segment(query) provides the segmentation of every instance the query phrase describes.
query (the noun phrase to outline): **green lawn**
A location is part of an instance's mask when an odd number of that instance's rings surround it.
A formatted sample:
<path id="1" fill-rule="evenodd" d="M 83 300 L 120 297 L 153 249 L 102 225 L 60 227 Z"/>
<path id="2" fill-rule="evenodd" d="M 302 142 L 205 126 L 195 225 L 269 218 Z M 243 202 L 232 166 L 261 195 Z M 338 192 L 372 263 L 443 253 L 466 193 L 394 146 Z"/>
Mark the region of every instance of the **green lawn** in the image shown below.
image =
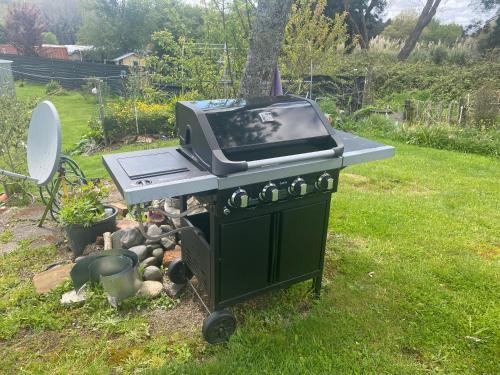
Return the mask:
<path id="1" fill-rule="evenodd" d="M 88 121 L 93 117 L 97 116 L 98 110 L 98 106 L 93 100 L 84 98 L 80 92 L 71 90 L 65 90 L 63 95 L 47 96 L 45 93 L 45 85 L 27 84 L 21 86 L 17 83 L 16 88 L 16 93 L 19 98 L 37 98 L 41 100 L 51 100 L 56 107 L 60 116 L 62 131 L 62 144 L 64 152 L 71 149 L 80 139 L 87 130 Z M 93 177 L 106 178 L 108 175 L 101 161 L 102 154 L 98 153 L 90 156 L 71 156 L 79 165 L 88 177 Z M 128 145 L 122 148 L 105 153 L 129 151 L 151 147 L 163 146 L 172 144 L 172 142 L 158 142 L 151 145 Z"/>
<path id="2" fill-rule="evenodd" d="M 52 101 L 58 110 L 62 126 L 63 150 L 66 150 L 75 144 L 86 130 L 88 122 L 98 109 L 96 105 L 91 101 L 86 101 L 79 91 L 65 90 L 63 95 L 52 96 L 48 97 L 45 93 L 45 85 L 25 84 L 21 87 L 18 83 L 16 86 L 16 95 L 20 98 L 36 97 L 42 100 L 48 100 Z"/>
<path id="3" fill-rule="evenodd" d="M 118 311 L 109 308 L 102 294 L 97 293 L 84 307 L 63 308 L 58 303 L 60 292 L 70 289 L 69 284 L 45 297 L 35 296 L 29 275 L 42 269 L 59 255 L 53 247 L 37 249 L 21 242 L 19 251 L 0 257 L 0 368 L 7 373 L 93 374 L 128 373 L 146 369 L 163 374 L 324 374 L 348 373 L 393 374 L 443 373 L 448 374 L 499 374 L 500 367 L 500 161 L 496 158 L 411 146 L 385 140 L 397 147 L 397 155 L 392 159 L 349 168 L 342 172 L 339 191 L 333 197 L 324 286 L 321 299 L 316 301 L 308 293 L 308 282 L 234 308 L 240 326 L 227 345 L 211 346 L 205 345 L 198 333 L 159 331 L 155 328 L 158 322 L 147 317 L 151 309 L 170 309 L 174 302 L 164 298 L 152 307 L 139 302 Z M 84 160 L 89 169 L 102 173 L 98 156 Z"/>

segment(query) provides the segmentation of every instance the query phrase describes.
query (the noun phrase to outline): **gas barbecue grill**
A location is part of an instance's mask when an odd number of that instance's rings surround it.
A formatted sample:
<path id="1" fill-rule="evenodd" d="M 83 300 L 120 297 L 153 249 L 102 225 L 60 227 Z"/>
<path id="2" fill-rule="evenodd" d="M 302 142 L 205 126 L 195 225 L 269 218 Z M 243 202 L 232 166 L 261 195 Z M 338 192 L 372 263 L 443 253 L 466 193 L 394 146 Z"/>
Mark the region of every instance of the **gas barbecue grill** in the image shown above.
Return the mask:
<path id="1" fill-rule="evenodd" d="M 200 298 L 210 314 L 203 323 L 203 335 L 210 344 L 224 341 L 233 333 L 236 326 L 235 317 L 225 308 L 265 292 L 285 287 L 312 278 L 314 293 L 320 293 L 331 196 L 337 190 L 340 169 L 350 165 L 391 157 L 395 148 L 333 129 L 314 101 L 294 96 L 279 96 L 248 99 L 213 100 L 176 103 L 176 126 L 181 146 L 103 156 L 104 163 L 129 206 L 169 197 L 179 197 L 181 202 L 181 227 L 178 232 L 182 245 L 182 257 L 169 266 L 168 275 L 172 282 L 183 285 L 194 275 L 206 298 Z M 204 204 L 204 212 L 195 214 L 187 208 L 187 200 L 191 195 Z"/>

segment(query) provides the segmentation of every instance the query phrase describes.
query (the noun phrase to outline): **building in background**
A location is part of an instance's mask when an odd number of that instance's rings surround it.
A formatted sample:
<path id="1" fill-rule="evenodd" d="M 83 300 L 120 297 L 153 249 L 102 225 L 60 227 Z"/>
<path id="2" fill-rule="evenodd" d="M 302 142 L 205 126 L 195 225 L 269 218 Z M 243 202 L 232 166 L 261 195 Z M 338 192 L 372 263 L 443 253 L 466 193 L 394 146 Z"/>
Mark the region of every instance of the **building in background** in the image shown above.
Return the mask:
<path id="1" fill-rule="evenodd" d="M 146 64 L 146 59 L 142 56 L 137 53 L 133 52 L 130 52 L 111 60 L 114 64 L 119 65 L 123 65 L 131 67 L 144 67 Z"/>

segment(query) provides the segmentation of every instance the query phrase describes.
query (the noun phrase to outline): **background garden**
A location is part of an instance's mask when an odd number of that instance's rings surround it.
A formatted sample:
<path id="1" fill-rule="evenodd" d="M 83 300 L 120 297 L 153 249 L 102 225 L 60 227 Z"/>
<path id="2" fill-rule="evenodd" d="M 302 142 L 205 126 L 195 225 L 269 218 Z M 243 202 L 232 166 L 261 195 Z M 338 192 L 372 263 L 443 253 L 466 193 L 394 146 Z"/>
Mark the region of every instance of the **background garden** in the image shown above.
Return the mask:
<path id="1" fill-rule="evenodd" d="M 285 34 L 279 65 L 285 92 L 314 98 L 331 118 L 334 127 L 368 136 L 396 147 L 396 158 L 344 170 L 331 214 L 323 298 L 316 302 L 309 294 L 307 285 L 299 285 L 238 307 L 235 312 L 241 327 L 227 345 L 206 347 L 195 325 L 182 325 L 178 321 L 192 319 L 191 311 L 177 310 L 187 302 L 163 297 L 152 305 L 139 299 L 116 310 L 108 306 L 104 296 L 96 293 L 85 306 L 69 308 L 59 305 L 59 295 L 72 287 L 68 284 L 44 297 L 35 294 L 30 277 L 65 254 L 60 248 L 19 241 L 16 251 L 0 256 L 0 366 L 8 373 L 132 373 L 136 372 L 237 374 L 342 373 L 498 373 L 500 349 L 500 307 L 497 300 L 500 287 L 500 163 L 499 107 L 500 93 L 499 17 L 467 29 L 457 25 L 445 25 L 434 19 L 427 25 L 408 59 L 398 57 L 419 15 L 406 12 L 386 23 L 382 18 L 384 1 L 365 15 L 366 35 L 355 30 L 362 17 L 353 5 L 350 18 L 336 2 L 302 0 L 295 3 Z M 101 161 L 101 154 L 175 144 L 175 101 L 236 96 L 246 59 L 254 5 L 252 1 L 207 1 L 196 7 L 177 1 L 132 0 L 127 2 L 89 1 L 83 11 L 77 1 L 55 2 L 39 0 L 40 13 L 60 43 L 90 43 L 98 47 L 89 58 L 100 61 L 134 49 L 147 55 L 145 69 L 132 69 L 119 96 L 108 91 L 105 79 L 83 79 L 81 90 L 66 90 L 57 79 L 45 86 L 30 83 L 28 77 L 16 81 L 16 97 L 0 96 L 0 167 L 25 173 L 24 145 L 30 112 L 40 100 L 51 99 L 60 113 L 63 129 L 63 148 L 90 177 L 108 178 Z M 0 247 L 14 236 L 9 228 L 0 228 Z M 362 10 L 367 12 L 368 2 L 358 1 Z"/>

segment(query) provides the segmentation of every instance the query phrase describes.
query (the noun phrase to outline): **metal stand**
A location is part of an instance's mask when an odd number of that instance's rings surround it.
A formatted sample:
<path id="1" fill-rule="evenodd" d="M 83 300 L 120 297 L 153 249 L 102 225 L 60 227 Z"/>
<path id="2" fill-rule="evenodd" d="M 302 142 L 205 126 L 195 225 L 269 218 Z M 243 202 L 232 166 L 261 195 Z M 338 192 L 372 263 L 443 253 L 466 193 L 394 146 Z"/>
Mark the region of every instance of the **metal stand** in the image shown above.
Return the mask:
<path id="1" fill-rule="evenodd" d="M 68 195 L 67 186 L 76 186 L 84 184 L 88 181 L 87 180 L 83 172 L 74 160 L 62 155 L 57 175 L 48 185 L 39 188 L 41 200 L 46 205 L 43 215 L 39 222 L 38 226 L 41 227 L 45 221 L 46 217 L 49 212 L 53 220 L 57 221 L 57 218 L 61 204 L 60 198 Z M 59 191 L 62 185 L 62 192 Z"/>

